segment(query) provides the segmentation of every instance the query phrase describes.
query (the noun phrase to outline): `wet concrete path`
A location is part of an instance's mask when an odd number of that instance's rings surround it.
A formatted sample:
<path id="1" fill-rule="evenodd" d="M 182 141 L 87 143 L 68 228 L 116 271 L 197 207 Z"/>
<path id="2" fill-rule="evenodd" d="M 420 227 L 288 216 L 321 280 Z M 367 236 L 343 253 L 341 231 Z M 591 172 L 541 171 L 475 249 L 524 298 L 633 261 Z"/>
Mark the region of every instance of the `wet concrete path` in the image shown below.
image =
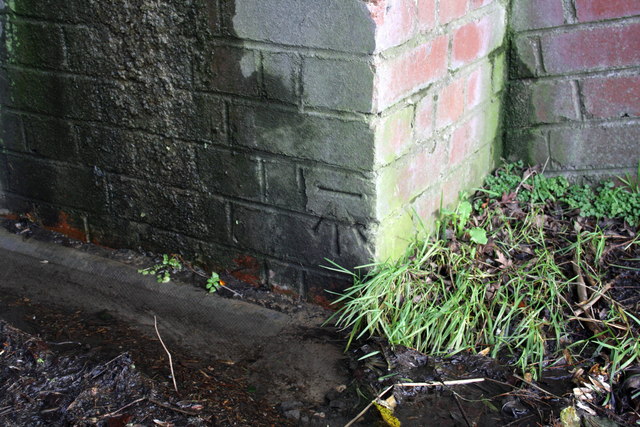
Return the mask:
<path id="1" fill-rule="evenodd" d="M 51 304 L 93 312 L 106 311 L 150 336 L 154 336 L 153 319 L 157 316 L 161 334 L 168 342 L 215 359 L 226 359 L 247 365 L 258 394 L 275 404 L 290 401 L 303 401 L 309 404 L 322 404 L 325 393 L 349 380 L 343 362 L 342 344 L 317 331 L 325 317 L 317 314 L 304 316 L 282 313 L 240 300 L 218 297 L 194 286 L 172 282 L 160 284 L 150 277 L 140 275 L 134 266 L 61 245 L 24 238 L 0 229 L 0 291 L 22 296 L 41 304 Z"/>

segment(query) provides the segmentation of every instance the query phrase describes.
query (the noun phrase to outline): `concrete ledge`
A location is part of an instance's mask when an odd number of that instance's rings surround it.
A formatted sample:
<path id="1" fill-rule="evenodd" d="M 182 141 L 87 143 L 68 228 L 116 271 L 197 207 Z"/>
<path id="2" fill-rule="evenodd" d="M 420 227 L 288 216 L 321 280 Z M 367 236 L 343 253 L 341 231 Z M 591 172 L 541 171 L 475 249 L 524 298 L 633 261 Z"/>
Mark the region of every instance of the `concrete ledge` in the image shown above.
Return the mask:
<path id="1" fill-rule="evenodd" d="M 13 291 L 40 303 L 49 303 L 87 310 L 106 310 L 143 328 L 147 332 L 153 334 L 153 316 L 157 315 L 162 334 L 177 342 L 219 358 L 240 359 L 247 356 L 246 351 L 257 343 L 276 336 L 293 322 L 290 316 L 241 301 L 221 298 L 207 294 L 204 290 L 188 285 L 170 282 L 161 284 L 149 277 L 140 275 L 134 267 L 119 262 L 58 245 L 27 239 L 0 229 L 0 290 Z"/>

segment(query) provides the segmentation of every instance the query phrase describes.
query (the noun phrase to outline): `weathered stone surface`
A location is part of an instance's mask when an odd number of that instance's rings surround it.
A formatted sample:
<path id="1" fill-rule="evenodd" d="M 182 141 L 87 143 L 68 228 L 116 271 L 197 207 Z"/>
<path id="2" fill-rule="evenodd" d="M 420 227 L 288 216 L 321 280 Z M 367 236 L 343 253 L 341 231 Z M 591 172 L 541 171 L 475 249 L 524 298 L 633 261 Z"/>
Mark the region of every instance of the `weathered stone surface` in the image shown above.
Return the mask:
<path id="1" fill-rule="evenodd" d="M 28 198 L 74 208 L 79 208 L 89 211 L 100 213 L 106 211 L 106 194 L 103 178 L 94 174 L 91 169 L 51 164 L 45 161 L 11 155 L 7 157 L 9 176 L 7 189 L 12 192 Z"/>
<path id="2" fill-rule="evenodd" d="M 576 109 L 577 101 L 574 97 L 574 92 L 570 80 L 555 81 L 517 81 L 511 84 L 509 95 L 510 107 L 507 111 L 507 119 L 510 126 L 515 127 L 525 127 L 531 125 L 545 123 L 554 123 L 579 119 Z"/>
<path id="3" fill-rule="evenodd" d="M 218 194 L 223 194 L 247 199 L 260 200 L 262 193 L 262 187 L 259 161 L 244 153 L 219 149 L 212 147 L 205 148 L 201 147 L 196 152 L 198 173 L 202 183 L 208 191 Z"/>
<path id="4" fill-rule="evenodd" d="M 267 108 L 232 106 L 230 113 L 231 130 L 233 143 L 248 148 L 304 159 L 309 159 L 340 166 L 353 167 L 360 169 L 370 169 L 373 164 L 373 150 L 366 148 L 372 145 L 372 130 L 366 122 L 344 120 L 296 113 Z"/>
<path id="5" fill-rule="evenodd" d="M 111 175 L 108 180 L 108 187 L 111 204 L 111 215 L 124 218 L 134 221 L 148 224 L 171 231 L 182 233 L 195 237 L 200 236 L 208 230 L 207 225 L 204 220 L 204 211 L 201 198 L 195 193 L 144 181 L 119 176 Z"/>
<path id="6" fill-rule="evenodd" d="M 550 156 L 548 142 L 544 131 L 529 130 L 510 130 L 506 135 L 505 157 L 511 161 L 519 160 L 520 159 L 531 165 L 544 164 L 549 160 Z"/>
<path id="7" fill-rule="evenodd" d="M 269 98 L 291 103 L 297 103 L 297 84 L 300 65 L 300 58 L 296 55 L 288 53 L 284 53 L 262 52 L 262 59 L 263 83 L 265 95 Z"/>
<path id="8" fill-rule="evenodd" d="M 277 253 L 286 260 L 303 263 L 303 265 L 321 265 L 324 261 L 324 257 L 335 257 L 336 225 L 329 221 L 317 218 L 265 211 L 260 209 L 241 206 L 233 206 L 233 239 L 240 247 L 257 251 L 263 254 L 272 254 Z"/>
<path id="9" fill-rule="evenodd" d="M 303 211 L 306 207 L 306 199 L 304 185 L 305 179 L 302 167 L 296 164 L 280 160 L 265 160 L 263 164 L 265 172 L 265 201 L 270 204 L 285 207 L 291 209 Z"/>
<path id="10" fill-rule="evenodd" d="M 25 116 L 23 122 L 25 139 L 28 151 L 39 156 L 64 161 L 75 158 L 77 152 L 76 145 L 76 139 L 71 124 L 66 121 L 59 119 L 34 116 Z"/>
<path id="11" fill-rule="evenodd" d="M 235 5 L 229 7 L 232 20 L 232 30 L 237 37 L 288 45 L 320 48 L 351 52 L 370 53 L 375 49 L 375 27 L 364 2 L 357 0 L 273 0 L 269 1 L 255 0 L 234 0 Z"/>
<path id="12" fill-rule="evenodd" d="M 22 116 L 11 112 L 4 109 L 0 109 L 0 148 L 16 152 L 22 152 L 26 151 L 26 145 L 24 140 L 24 136 L 22 124 Z"/>
<path id="13" fill-rule="evenodd" d="M 9 60 L 10 63 L 44 68 L 61 69 L 65 60 L 62 28 L 57 25 L 42 23 L 27 22 L 16 19 L 12 19 L 7 22 L 6 28 L 8 41 L 12 50 Z"/>
<path id="14" fill-rule="evenodd" d="M 636 123 L 593 127 L 587 127 L 576 129 L 571 128 L 554 130 L 550 131 L 551 158 L 560 165 L 561 169 L 593 169 L 631 167 L 637 166 L 640 149 L 640 126 Z"/>
<path id="15" fill-rule="evenodd" d="M 306 206 L 308 211 L 322 217 L 333 218 L 356 223 L 366 223 L 375 217 L 375 193 L 374 184 L 370 176 L 365 176 L 359 173 L 350 173 L 318 168 L 311 168 L 304 171 L 305 194 L 307 202 Z"/>
<path id="16" fill-rule="evenodd" d="M 371 112 L 373 97 L 373 86 L 374 74 L 371 64 L 365 61 L 346 61 L 339 59 L 330 59 L 311 57 L 304 60 L 303 71 L 303 85 L 304 91 L 303 98 L 306 104 L 313 106 L 341 110 L 367 112 Z"/>

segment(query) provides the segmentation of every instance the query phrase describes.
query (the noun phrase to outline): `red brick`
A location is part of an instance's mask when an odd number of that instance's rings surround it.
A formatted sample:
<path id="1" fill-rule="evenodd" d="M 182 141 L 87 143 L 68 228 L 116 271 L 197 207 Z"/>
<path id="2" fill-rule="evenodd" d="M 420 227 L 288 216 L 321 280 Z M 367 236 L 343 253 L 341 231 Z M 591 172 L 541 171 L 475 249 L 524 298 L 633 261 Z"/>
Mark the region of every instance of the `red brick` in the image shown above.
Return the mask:
<path id="1" fill-rule="evenodd" d="M 470 8 L 472 9 L 476 9 L 487 5 L 492 3 L 493 0 L 471 0 L 470 4 Z"/>
<path id="2" fill-rule="evenodd" d="M 436 125 L 437 128 L 441 128 L 455 122 L 462 114 L 464 110 L 464 96 L 465 82 L 463 79 L 459 79 L 454 81 L 440 91 L 437 102 Z"/>
<path id="3" fill-rule="evenodd" d="M 505 26 L 504 17 L 504 12 L 501 8 L 494 13 L 486 16 L 477 22 L 471 22 L 457 29 L 453 34 L 452 68 L 456 69 L 468 63 L 478 59 L 484 56 L 502 44 L 504 37 Z"/>
<path id="4" fill-rule="evenodd" d="M 585 22 L 605 19 L 626 17 L 640 14 L 640 0 L 576 0 L 576 9 L 579 22 Z"/>
<path id="5" fill-rule="evenodd" d="M 562 0 L 514 0 L 512 8 L 511 21 L 511 25 L 516 31 L 532 29 L 538 29 L 564 25 L 564 16 Z"/>
<path id="6" fill-rule="evenodd" d="M 466 88 L 466 105 L 465 107 L 467 111 L 474 108 L 489 98 L 492 92 L 491 83 L 491 68 L 489 63 L 484 63 L 483 65 L 475 70 L 467 77 Z"/>
<path id="7" fill-rule="evenodd" d="M 448 40 L 446 35 L 437 38 L 429 43 L 425 43 L 394 58 L 386 60 L 379 64 L 375 84 L 377 91 L 376 101 L 377 111 L 381 111 L 404 97 L 422 88 L 445 75 L 446 71 L 446 61 Z"/>
<path id="8" fill-rule="evenodd" d="M 410 107 L 394 113 L 382 119 L 376 138 L 376 160 L 378 164 L 386 164 L 399 157 L 402 153 L 406 151 L 409 145 L 412 141 L 412 131 L 413 111 L 409 110 Z"/>
<path id="9" fill-rule="evenodd" d="M 416 14 L 416 5 L 414 0 L 387 0 L 386 5 L 383 12 L 381 12 L 377 20 L 376 37 L 376 49 L 379 51 L 402 44 L 413 37 L 415 29 Z"/>
<path id="10" fill-rule="evenodd" d="M 434 104 L 432 96 L 428 95 L 421 99 L 416 108 L 415 125 L 415 133 L 417 141 L 422 141 L 428 139 L 433 135 L 434 123 Z"/>
<path id="11" fill-rule="evenodd" d="M 420 31 L 424 31 L 432 29 L 435 25 L 436 0 L 418 0 L 417 7 L 418 8 L 417 12 L 418 30 Z"/>
<path id="12" fill-rule="evenodd" d="M 545 35 L 541 41 L 544 61 L 547 72 L 553 74 L 560 74 L 598 69 L 607 69 L 615 67 L 640 66 L 640 24 L 633 23 L 623 26 L 612 26 L 589 29 L 574 29 L 566 33 Z"/>
<path id="13" fill-rule="evenodd" d="M 445 144 L 440 143 L 432 148 L 424 148 L 418 153 L 412 153 L 405 158 L 400 170 L 398 182 L 398 196 L 401 200 L 408 201 L 425 190 L 430 186 L 438 182 L 440 175 L 445 168 L 447 159 Z"/>
<path id="14" fill-rule="evenodd" d="M 455 19 L 462 17 L 466 13 L 468 0 L 440 0 L 439 16 L 439 20 L 440 24 L 445 24 L 450 22 Z"/>
<path id="15" fill-rule="evenodd" d="M 479 116 L 474 116 L 472 119 L 467 121 L 453 132 L 451 139 L 449 161 L 450 167 L 454 167 L 468 156 L 480 142 L 478 140 L 480 136 L 482 124 Z"/>
<path id="16" fill-rule="evenodd" d="M 587 79 L 582 84 L 584 100 L 584 104 L 587 112 L 591 117 L 598 118 L 629 117 L 640 117 L 640 76 L 637 75 L 633 76 L 611 77 Z"/>

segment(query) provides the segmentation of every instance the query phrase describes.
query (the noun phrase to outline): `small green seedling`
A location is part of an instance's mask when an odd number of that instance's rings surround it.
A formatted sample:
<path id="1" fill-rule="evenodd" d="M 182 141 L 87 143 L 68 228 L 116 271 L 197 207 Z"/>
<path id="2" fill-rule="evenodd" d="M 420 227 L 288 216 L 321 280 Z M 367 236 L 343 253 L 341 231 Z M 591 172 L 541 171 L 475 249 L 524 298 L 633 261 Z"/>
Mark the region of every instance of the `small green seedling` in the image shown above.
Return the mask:
<path id="1" fill-rule="evenodd" d="M 143 269 L 139 269 L 138 272 L 143 275 L 155 275 L 158 282 L 161 283 L 168 283 L 171 279 L 171 272 L 180 271 L 184 268 L 181 263 L 175 255 L 170 256 L 164 253 L 162 262 L 151 267 Z"/>
<path id="2" fill-rule="evenodd" d="M 219 290 L 224 284 L 224 283 L 220 278 L 218 273 L 212 272 L 210 277 L 207 280 L 206 289 L 211 293 L 213 293 Z"/>

